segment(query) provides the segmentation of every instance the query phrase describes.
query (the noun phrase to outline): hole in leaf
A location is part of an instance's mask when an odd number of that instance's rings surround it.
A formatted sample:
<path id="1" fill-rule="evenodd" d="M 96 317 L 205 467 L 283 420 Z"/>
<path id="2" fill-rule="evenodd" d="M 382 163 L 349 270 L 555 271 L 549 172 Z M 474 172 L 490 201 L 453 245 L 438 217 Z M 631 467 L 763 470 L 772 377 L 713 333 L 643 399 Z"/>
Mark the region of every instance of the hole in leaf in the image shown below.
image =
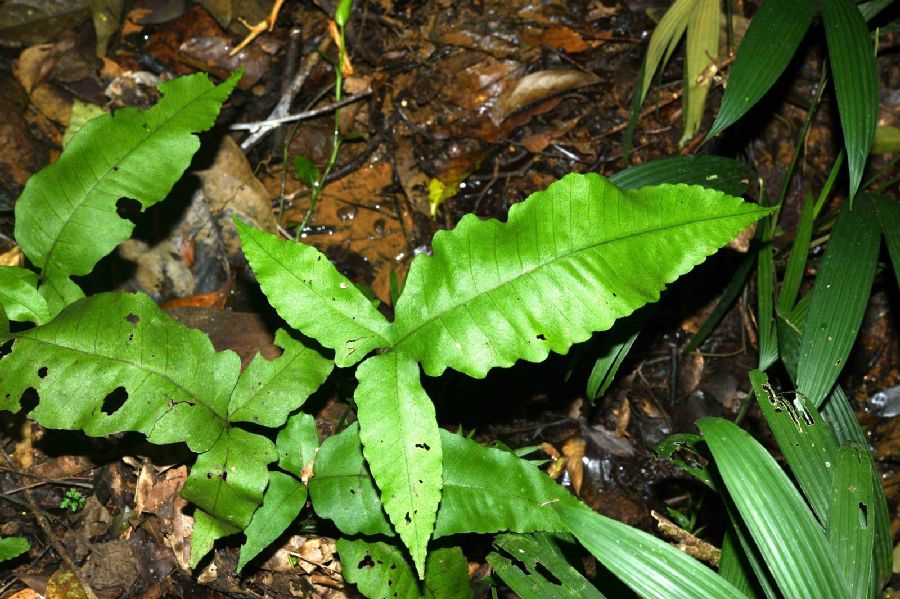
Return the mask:
<path id="1" fill-rule="evenodd" d="M 357 566 L 358 569 L 370 568 L 375 566 L 374 561 L 371 556 L 367 554 L 359 563 Z"/>
<path id="2" fill-rule="evenodd" d="M 39 378 L 43 379 L 47 376 L 48 372 L 48 368 L 45 366 L 43 366 L 38 369 L 37 374 Z"/>
<path id="3" fill-rule="evenodd" d="M 540 333 L 536 335 L 536 338 L 539 340 L 546 340 L 546 336 L 542 333 Z"/>
<path id="4" fill-rule="evenodd" d="M 124 403 L 128 398 L 127 390 L 123 387 L 119 386 L 107 395 L 104 399 L 101 407 L 101 411 L 110 416 L 120 409 Z"/>
<path id="5" fill-rule="evenodd" d="M 412 521 L 410 516 L 409 512 L 407 512 L 404 517 L 404 519 L 407 524 L 411 524 Z"/>
<path id="6" fill-rule="evenodd" d="M 19 401 L 20 407 L 23 413 L 28 414 L 38 407 L 40 399 L 39 394 L 35 388 L 29 386 L 22 394 Z"/>
<path id="7" fill-rule="evenodd" d="M 430 451 L 430 446 L 426 443 L 418 443 L 414 445 L 416 448 L 423 449 L 427 451 Z"/>
<path id="8" fill-rule="evenodd" d="M 858 513 L 859 521 L 859 525 L 861 529 L 868 529 L 868 513 L 867 505 L 863 502 L 859 502 L 858 505 L 859 510 Z"/>
<path id="9" fill-rule="evenodd" d="M 125 318 L 125 320 L 133 325 L 136 325 L 140 320 L 139 316 L 133 313 L 129 313 Z"/>
<path id="10" fill-rule="evenodd" d="M 11 353 L 12 349 L 15 339 L 9 339 L 0 346 L 0 359 L 4 358 Z"/>
<path id="11" fill-rule="evenodd" d="M 562 582 L 549 571 L 543 564 L 539 563 L 535 563 L 535 572 L 539 574 L 549 582 L 557 586 L 562 586 Z"/>

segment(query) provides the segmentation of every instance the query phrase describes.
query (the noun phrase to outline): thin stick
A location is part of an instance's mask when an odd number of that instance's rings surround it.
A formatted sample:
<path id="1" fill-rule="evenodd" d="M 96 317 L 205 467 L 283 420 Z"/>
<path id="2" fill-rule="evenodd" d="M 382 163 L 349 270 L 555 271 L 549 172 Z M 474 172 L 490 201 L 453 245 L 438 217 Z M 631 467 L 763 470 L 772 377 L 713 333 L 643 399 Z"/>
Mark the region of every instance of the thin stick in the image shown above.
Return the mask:
<path id="1" fill-rule="evenodd" d="M 286 93 L 282 95 L 275 107 L 271 112 L 267 120 L 277 121 L 285 117 L 288 113 L 295 97 L 305 83 L 314 67 L 318 64 L 321 55 L 327 48 L 330 43 L 330 38 L 326 35 L 318 44 L 317 51 L 309 54 L 303 61 Z M 271 125 L 263 125 L 260 129 L 255 131 L 242 142 L 240 148 L 246 152 L 257 144 L 281 122 Z"/>
<path id="2" fill-rule="evenodd" d="M 278 118 L 272 118 L 267 120 L 247 123 L 240 123 L 229 126 L 229 130 L 240 130 L 253 132 L 254 134 L 263 132 L 267 133 L 276 127 L 289 123 L 308 119 L 335 111 L 337 109 L 365 98 L 372 94 L 372 90 L 367 90 L 346 97 L 339 101 L 314 109 L 293 114 Z M 248 138 L 245 143 L 252 138 Z"/>

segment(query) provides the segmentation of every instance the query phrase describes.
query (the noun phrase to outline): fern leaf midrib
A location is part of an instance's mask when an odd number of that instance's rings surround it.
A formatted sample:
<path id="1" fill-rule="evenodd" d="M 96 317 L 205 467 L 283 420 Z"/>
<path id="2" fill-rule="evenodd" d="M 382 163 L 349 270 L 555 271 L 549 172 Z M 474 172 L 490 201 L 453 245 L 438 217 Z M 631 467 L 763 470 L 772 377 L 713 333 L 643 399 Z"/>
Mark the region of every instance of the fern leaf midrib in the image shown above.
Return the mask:
<path id="1" fill-rule="evenodd" d="M 570 256 L 605 245 L 643 236 L 654 234 L 685 226 L 730 219 L 741 215 L 741 213 L 730 213 L 730 214 L 683 221 L 663 227 L 656 227 L 605 240 L 566 252 L 534 267 L 518 274 L 457 303 L 428 318 L 398 338 L 389 346 L 393 349 L 397 349 L 410 337 L 432 323 L 442 318 L 447 314 L 463 307 L 478 297 L 492 293 L 498 289 L 537 272 L 542 269 L 569 258 Z"/>
<path id="2" fill-rule="evenodd" d="M 121 157 L 107 167 L 106 172 L 97 179 L 76 203 L 68 217 L 64 219 L 58 234 L 54 238 L 50 248 L 45 256 L 41 276 L 42 283 L 48 279 L 52 269 L 52 257 L 59 241 L 63 236 L 74 215 L 80 211 L 96 190 L 112 172 L 117 172 L 114 168 L 131 156 L 159 131 L 163 129 L 173 120 L 191 106 L 203 99 L 209 94 L 219 88 L 213 87 L 194 98 L 154 129 L 149 130 L 141 141 L 131 148 Z M 75 273 L 66 273 L 67 276 Z"/>

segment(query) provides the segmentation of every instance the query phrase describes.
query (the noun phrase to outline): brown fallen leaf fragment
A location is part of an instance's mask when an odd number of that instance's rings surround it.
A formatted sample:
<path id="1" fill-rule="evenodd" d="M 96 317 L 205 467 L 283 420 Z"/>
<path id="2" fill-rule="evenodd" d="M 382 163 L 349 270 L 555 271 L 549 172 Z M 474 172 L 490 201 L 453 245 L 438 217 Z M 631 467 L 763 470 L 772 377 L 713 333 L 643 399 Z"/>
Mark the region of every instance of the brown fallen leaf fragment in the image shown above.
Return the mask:
<path id="1" fill-rule="evenodd" d="M 509 92 L 502 95 L 498 100 L 491 112 L 491 118 L 498 127 L 504 120 L 514 113 L 530 105 L 574 89 L 600 83 L 600 78 L 592 73 L 571 69 L 558 69 L 541 71 L 529 74 L 521 78 Z"/>
<path id="2" fill-rule="evenodd" d="M 575 495 L 579 496 L 581 491 L 584 475 L 584 464 L 583 459 L 585 454 L 586 444 L 585 439 L 578 437 L 574 437 L 565 442 L 562 449 L 566 464 L 566 470 L 569 476 Z"/>

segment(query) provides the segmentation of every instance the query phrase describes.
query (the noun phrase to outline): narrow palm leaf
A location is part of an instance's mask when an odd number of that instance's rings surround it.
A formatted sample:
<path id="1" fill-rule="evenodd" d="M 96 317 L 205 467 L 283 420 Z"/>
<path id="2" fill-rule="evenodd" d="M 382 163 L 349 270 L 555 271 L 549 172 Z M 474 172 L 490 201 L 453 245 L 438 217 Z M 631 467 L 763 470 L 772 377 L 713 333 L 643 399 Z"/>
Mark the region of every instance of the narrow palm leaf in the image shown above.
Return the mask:
<path id="1" fill-rule="evenodd" d="M 602 564 L 640 596 L 650 599 L 741 598 L 743 594 L 703 564 L 659 539 L 640 530 L 593 512 L 584 505 L 574 507 L 561 504 L 555 507 L 571 532 Z"/>
<path id="2" fill-rule="evenodd" d="M 879 223 L 870 198 L 862 194 L 851 211 L 849 203 L 845 203 L 831 234 L 829 244 L 817 278 L 807 318 L 804 327 L 796 378 L 797 390 L 807 396 L 814 405 L 819 406 L 827 396 L 844 366 L 860 327 L 867 303 L 876 268 L 880 242 Z"/>
<path id="3" fill-rule="evenodd" d="M 506 534 L 497 537 L 493 544 L 497 551 L 489 553 L 486 560 L 500 578 L 522 599 L 544 599 L 548 597 L 563 599 L 600 599 L 604 597 L 587 579 L 567 562 L 561 553 L 549 539 L 539 540 L 530 535 Z M 549 572 L 553 579 L 548 579 L 544 572 Z"/>
<path id="4" fill-rule="evenodd" d="M 707 137 L 709 139 L 723 131 L 739 119 L 762 98 L 786 69 L 810 25 L 817 6 L 816 0 L 765 0 L 753 17 L 737 52 L 734 65 L 730 71 L 728 85 L 717 117 Z"/>
<path id="5" fill-rule="evenodd" d="M 679 144 L 683 145 L 693 137 L 699 129 L 703 114 L 709 89 L 712 83 L 715 64 L 718 58 L 719 38 L 719 26 L 721 15 L 721 0 L 697 0 L 689 17 L 686 38 L 685 87 L 683 99 L 684 130 Z"/>
<path id="6" fill-rule="evenodd" d="M 792 483 L 766 450 L 747 433 L 730 422 L 716 418 L 703 418 L 698 425 L 712 453 L 723 481 L 783 594 L 788 597 L 814 597 L 839 599 L 848 596 L 843 580 L 838 576 L 835 562 L 823 530 Z"/>
<path id="7" fill-rule="evenodd" d="M 847 156 L 850 181 L 850 199 L 851 205 L 858 189 L 872 144 L 879 110 L 878 89 L 878 79 L 875 62 L 875 50 L 864 19 L 856 5 L 850 0 L 823 0 L 821 4 L 832 72 Z"/>
<path id="8" fill-rule="evenodd" d="M 647 186 L 667 183 L 672 184 L 683 183 L 689 185 L 699 185 L 718 190 L 733 196 L 742 196 L 747 190 L 750 183 L 756 176 L 754 170 L 746 164 L 732 159 L 711 155 L 687 155 L 652 160 L 625 169 L 610 176 L 608 180 L 621 189 L 636 189 Z"/>
<path id="9" fill-rule="evenodd" d="M 836 438 L 817 410 L 799 393 L 792 399 L 775 392 L 769 384 L 766 375 L 759 371 L 752 371 L 750 378 L 758 404 L 792 472 L 805 496 L 822 525 L 827 525 L 834 467 L 837 462 L 838 446 Z"/>
<path id="10" fill-rule="evenodd" d="M 869 594 L 873 563 L 874 525 L 872 508 L 873 502 L 873 468 L 864 446 L 851 443 L 841 447 L 838 455 L 832 491 L 827 533 L 842 576 L 850 590 L 849 597 L 864 597 Z"/>

